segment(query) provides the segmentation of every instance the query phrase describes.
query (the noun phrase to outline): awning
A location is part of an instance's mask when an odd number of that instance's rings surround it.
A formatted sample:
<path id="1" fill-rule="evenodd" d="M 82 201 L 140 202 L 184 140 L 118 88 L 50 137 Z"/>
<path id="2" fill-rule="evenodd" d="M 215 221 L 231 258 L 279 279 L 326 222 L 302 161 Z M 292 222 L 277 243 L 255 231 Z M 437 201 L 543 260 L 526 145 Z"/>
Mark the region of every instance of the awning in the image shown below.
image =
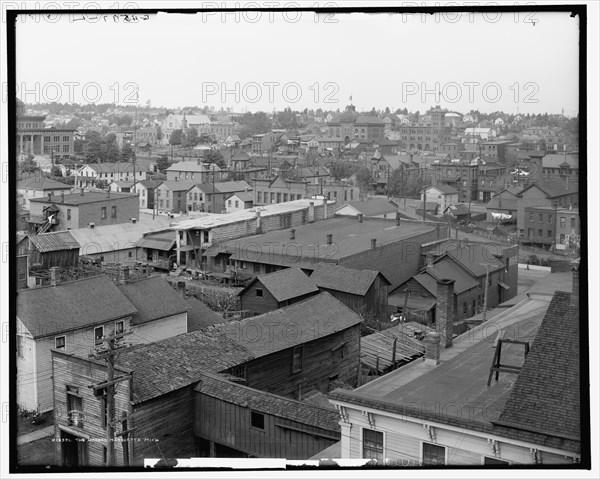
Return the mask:
<path id="1" fill-rule="evenodd" d="M 508 290 L 511 288 L 508 285 L 500 281 L 498 282 L 499 286 L 500 286 L 506 290 Z"/>
<path id="2" fill-rule="evenodd" d="M 148 249 L 153 249 L 165 251 L 169 251 L 174 247 L 175 243 L 175 239 L 169 240 L 154 238 L 142 238 L 136 242 L 136 246 Z"/>

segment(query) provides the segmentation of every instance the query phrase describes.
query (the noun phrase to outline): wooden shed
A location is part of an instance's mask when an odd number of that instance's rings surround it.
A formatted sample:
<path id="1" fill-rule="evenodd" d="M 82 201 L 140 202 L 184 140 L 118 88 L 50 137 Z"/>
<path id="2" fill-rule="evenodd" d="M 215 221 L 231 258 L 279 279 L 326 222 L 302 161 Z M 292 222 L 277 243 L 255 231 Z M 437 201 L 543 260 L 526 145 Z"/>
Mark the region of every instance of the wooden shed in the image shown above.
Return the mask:
<path id="1" fill-rule="evenodd" d="M 80 246 L 70 231 L 61 231 L 57 232 L 45 233 L 37 235 L 29 235 L 17 244 L 17 255 L 26 255 L 29 259 L 29 264 L 31 269 L 46 270 L 52 267 L 69 268 L 78 266 Z"/>

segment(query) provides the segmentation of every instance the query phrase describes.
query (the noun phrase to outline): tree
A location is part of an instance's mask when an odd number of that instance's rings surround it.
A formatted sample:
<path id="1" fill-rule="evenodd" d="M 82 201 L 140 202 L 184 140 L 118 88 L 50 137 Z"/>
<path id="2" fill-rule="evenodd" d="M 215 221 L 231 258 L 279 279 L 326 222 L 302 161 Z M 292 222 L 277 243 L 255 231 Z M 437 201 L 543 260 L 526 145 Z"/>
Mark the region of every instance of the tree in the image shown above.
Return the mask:
<path id="1" fill-rule="evenodd" d="M 160 156 L 156 162 L 157 169 L 162 173 L 170 166 L 171 166 L 171 162 L 166 154 L 164 154 Z"/>
<path id="2" fill-rule="evenodd" d="M 169 140 L 169 144 L 174 146 L 178 146 L 182 144 L 183 138 L 183 131 L 181 130 L 174 130 L 171 134 Z"/>
<path id="3" fill-rule="evenodd" d="M 357 167 L 348 162 L 344 161 L 335 161 L 329 167 L 331 175 L 338 181 L 342 179 L 349 178 L 357 171 Z"/>
<path id="4" fill-rule="evenodd" d="M 221 168 L 226 168 L 227 166 L 223 156 L 219 151 L 215 150 L 209 150 L 204 156 L 204 160 L 208 163 L 213 163 L 220 167 Z"/>
<path id="5" fill-rule="evenodd" d="M 364 193 L 368 192 L 371 186 L 372 181 L 371 172 L 368 167 L 360 166 L 356 172 L 356 176 L 357 186 L 359 186 L 360 190 Z"/>
<path id="6" fill-rule="evenodd" d="M 134 149 L 131 147 L 130 143 L 124 143 L 122 148 L 121 151 L 121 161 L 128 162 L 135 160 L 136 157 Z"/>
<path id="7" fill-rule="evenodd" d="M 95 187 L 99 189 L 106 189 L 108 186 L 108 182 L 105 180 L 97 180 L 95 183 Z"/>
<path id="8" fill-rule="evenodd" d="M 181 143 L 182 147 L 186 148 L 190 148 L 194 147 L 200 143 L 200 138 L 198 137 L 198 133 L 196 129 L 190 128 L 183 133 Z"/>
<path id="9" fill-rule="evenodd" d="M 60 167 L 55 165 L 54 167 L 53 165 L 50 172 L 52 176 L 58 177 L 62 177 L 62 171 Z"/>

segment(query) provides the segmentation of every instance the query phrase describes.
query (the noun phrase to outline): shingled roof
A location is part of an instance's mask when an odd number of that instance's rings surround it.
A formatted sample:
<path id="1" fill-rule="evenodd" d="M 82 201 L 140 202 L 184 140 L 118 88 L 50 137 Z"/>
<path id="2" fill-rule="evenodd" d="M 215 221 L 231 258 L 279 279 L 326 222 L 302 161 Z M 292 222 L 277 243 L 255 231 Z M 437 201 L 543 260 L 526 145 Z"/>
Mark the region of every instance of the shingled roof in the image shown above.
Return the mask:
<path id="1" fill-rule="evenodd" d="M 318 292 L 319 290 L 315 285 L 300 268 L 287 268 L 276 272 L 258 276 L 237 294 L 241 297 L 255 282 L 259 281 L 273 296 L 278 302 L 282 302 L 305 295 Z"/>
<path id="2" fill-rule="evenodd" d="M 362 296 L 366 294 L 380 272 L 372 270 L 357 270 L 331 264 L 319 263 L 309 279 L 318 287 Z M 391 284 L 382 274 L 385 282 Z"/>
<path id="3" fill-rule="evenodd" d="M 80 246 L 76 239 L 72 236 L 70 231 L 60 231 L 58 232 L 43 233 L 38 235 L 30 235 L 29 239 L 32 245 L 41 253 L 75 249 L 79 249 Z"/>
<path id="4" fill-rule="evenodd" d="M 213 311 L 204 303 L 194 297 L 190 297 L 185 299 L 190 309 L 188 312 L 188 332 L 200 330 L 206 328 L 215 324 L 222 323 L 227 321 L 223 316 Z"/>
<path id="5" fill-rule="evenodd" d="M 114 283 L 105 275 L 100 275 L 57 285 L 20 290 L 17 295 L 17 316 L 35 339 L 73 330 L 82 329 L 137 313 L 136 307 L 122 294 Z"/>
<path id="6" fill-rule="evenodd" d="M 579 315 L 577 310 L 570 305 L 570 293 L 556 291 L 547 310 L 532 346 L 501 414 L 495 424 L 580 442 L 581 437 L 580 422 L 580 392 Z"/>
<path id="7" fill-rule="evenodd" d="M 230 339 L 256 357 L 261 357 L 324 337 L 354 326 L 361 322 L 360 316 L 327 292 L 321 293 L 289 306 L 257 316 L 238 321 L 231 321 L 213 326 L 207 331 L 216 331 Z"/>
<path id="8" fill-rule="evenodd" d="M 166 280 L 158 276 L 138 280 L 129 283 L 117 285 L 118 288 L 139 311 L 132 318 L 132 324 L 141 324 L 155 320 L 184 313 L 190 309 L 189 304 L 169 284 Z"/>
<path id="9" fill-rule="evenodd" d="M 275 416 L 329 431 L 340 431 L 339 420 L 339 413 L 335 410 L 322 408 L 299 401 L 255 389 L 229 381 L 216 375 L 202 374 L 200 382 L 194 391 L 228 402 L 249 408 L 254 411 Z"/>

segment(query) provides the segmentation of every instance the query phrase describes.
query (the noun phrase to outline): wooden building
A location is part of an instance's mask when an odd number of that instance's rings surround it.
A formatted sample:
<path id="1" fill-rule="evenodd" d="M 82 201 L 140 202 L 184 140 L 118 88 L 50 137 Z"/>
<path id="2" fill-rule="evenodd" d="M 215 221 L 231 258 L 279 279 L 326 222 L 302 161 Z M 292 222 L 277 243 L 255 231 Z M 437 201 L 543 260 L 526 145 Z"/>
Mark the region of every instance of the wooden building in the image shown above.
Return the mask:
<path id="1" fill-rule="evenodd" d="M 216 425 L 232 424 L 227 408 L 215 408 L 213 423 L 194 420 L 198 394 L 194 390 L 207 374 L 225 373 L 249 389 L 255 399 L 252 408 L 265 416 L 263 424 L 268 425 L 273 415 L 288 432 L 300 429 L 305 436 L 293 454 L 281 444 L 281 453 L 308 459 L 320 447 L 327 448 L 338 436 L 329 429 L 335 426 L 330 420 L 317 419 L 318 411 L 290 416 L 294 410 L 277 412 L 273 405 L 285 407 L 308 391 L 318 388 L 326 391 L 343 382 L 352 386 L 356 384 L 359 362 L 360 317 L 327 293 L 321 293 L 302 302 L 270 313 L 240 321 L 222 323 L 203 329 L 152 343 L 132 347 L 119 353 L 116 362 L 116 375 L 131 374 L 131 380 L 119 383 L 115 417 L 120 419 L 124 413 L 133 415 L 128 425 L 116 424 L 115 433 L 120 434 L 125 429 L 136 428 L 129 433 L 128 450 L 117 443 L 115 465 L 141 465 L 146 457 L 187 457 L 201 455 L 202 445 L 194 433 L 194 428 L 204 438 L 226 445 L 236 440 L 232 435 L 246 436 L 235 428 L 215 430 Z M 65 464 L 75 456 L 75 451 L 65 452 L 64 447 L 75 447 L 61 441 L 63 432 L 82 439 L 83 445 L 78 465 L 105 466 L 102 438 L 106 437 L 102 414 L 96 414 L 103 402 L 88 395 L 82 398 L 84 419 L 74 425 L 68 414 L 55 414 L 55 439 L 59 464 Z M 67 351 L 53 351 L 52 364 L 55 406 L 71 411 L 73 406 L 64 406 L 71 391 L 88 394 L 90 383 L 103 381 L 106 376 L 106 364 L 84 357 L 75 357 Z M 266 448 L 243 451 L 249 455 L 272 454 Z M 249 388 L 261 389 L 271 395 L 266 396 Z M 222 406 L 228 398 L 218 397 Z M 222 439 L 223 434 L 229 434 L 229 441 Z M 88 406 L 93 413 L 84 414 Z M 204 402 L 200 397 L 201 415 Z"/>
<path id="2" fill-rule="evenodd" d="M 293 460 L 306 459 L 341 440 L 338 412 L 334 408 L 328 409 L 314 406 L 293 399 L 285 398 L 241 385 L 217 375 L 204 374 L 194 392 L 194 431 L 199 440 L 200 455 L 207 457 L 259 457 L 282 458 Z"/>
<path id="3" fill-rule="evenodd" d="M 318 265 L 309 278 L 320 290 L 329 292 L 351 309 L 355 311 L 371 311 L 378 315 L 387 315 L 388 309 L 388 288 L 391 284 L 383 274 L 377 271 L 369 270 L 357 270 L 327 263 L 323 263 Z"/>
<path id="4" fill-rule="evenodd" d="M 46 233 L 38 235 L 29 235 L 23 238 L 17 245 L 17 255 L 23 255 L 28 257 L 30 269 L 47 270 L 52 267 L 68 268 L 77 266 L 79 259 L 80 248 L 79 244 L 69 231 L 60 231 L 58 232 Z"/>
<path id="5" fill-rule="evenodd" d="M 319 292 L 319 290 L 303 271 L 299 268 L 287 268 L 287 269 L 264 275 L 258 276 L 247 285 L 243 290 L 238 293 L 240 300 L 240 309 L 250 311 L 254 313 L 264 313 L 287 306 L 304 299 Z"/>

